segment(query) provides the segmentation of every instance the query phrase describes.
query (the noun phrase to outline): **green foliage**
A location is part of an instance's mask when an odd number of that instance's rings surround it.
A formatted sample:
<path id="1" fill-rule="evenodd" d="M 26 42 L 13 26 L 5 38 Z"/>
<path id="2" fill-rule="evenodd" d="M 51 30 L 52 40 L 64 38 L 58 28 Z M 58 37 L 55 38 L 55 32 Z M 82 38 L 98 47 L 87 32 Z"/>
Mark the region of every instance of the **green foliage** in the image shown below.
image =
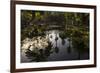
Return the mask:
<path id="1" fill-rule="evenodd" d="M 60 38 L 65 39 L 67 37 L 66 32 L 65 33 L 61 33 L 59 34 Z"/>
<path id="2" fill-rule="evenodd" d="M 30 11 L 22 11 L 21 14 L 21 19 L 26 21 L 30 21 L 32 17 L 32 12 Z"/>
<path id="3" fill-rule="evenodd" d="M 88 36 L 89 19 L 89 14 L 87 13 L 82 13 L 66 12 L 55 12 L 43 11 L 39 11 L 25 10 L 21 10 L 21 38 L 22 40 L 27 37 L 31 37 L 40 35 L 44 34 L 44 33 L 49 27 L 48 25 L 52 26 L 53 25 L 64 26 L 63 30 L 64 32 L 65 33 L 60 33 L 60 37 L 63 39 L 67 37 L 77 37 L 77 35 L 81 37 L 83 37 L 80 35 L 83 35 L 84 33 L 84 35 L 83 39 L 87 41 L 86 39 L 88 39 L 88 38 L 87 34 Z"/>
<path id="4" fill-rule="evenodd" d="M 89 49 L 89 35 L 88 31 L 83 31 L 82 29 L 78 29 L 76 32 L 74 29 L 73 37 L 72 38 L 72 42 L 74 43 L 72 43 L 74 47 L 75 48 L 80 52 L 82 53 L 83 52 Z"/>

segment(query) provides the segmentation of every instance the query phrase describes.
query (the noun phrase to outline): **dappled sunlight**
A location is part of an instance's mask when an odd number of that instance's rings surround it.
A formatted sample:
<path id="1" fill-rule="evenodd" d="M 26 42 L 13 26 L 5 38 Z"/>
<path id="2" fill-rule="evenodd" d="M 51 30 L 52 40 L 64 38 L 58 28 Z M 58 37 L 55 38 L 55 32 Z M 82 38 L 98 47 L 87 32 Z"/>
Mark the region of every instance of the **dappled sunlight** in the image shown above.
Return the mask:
<path id="1" fill-rule="evenodd" d="M 39 49 L 45 49 L 48 45 L 48 39 L 44 37 L 38 36 L 39 37 L 34 37 L 31 39 L 27 38 L 22 41 L 23 42 L 22 47 L 23 50 L 27 50 L 28 49 L 32 51 L 36 48 Z"/>

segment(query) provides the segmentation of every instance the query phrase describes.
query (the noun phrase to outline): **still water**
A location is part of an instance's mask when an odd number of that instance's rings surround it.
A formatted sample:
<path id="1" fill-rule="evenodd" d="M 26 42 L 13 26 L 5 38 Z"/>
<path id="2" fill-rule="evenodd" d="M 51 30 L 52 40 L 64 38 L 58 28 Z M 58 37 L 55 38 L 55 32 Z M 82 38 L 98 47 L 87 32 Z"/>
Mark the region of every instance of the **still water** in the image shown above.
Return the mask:
<path id="1" fill-rule="evenodd" d="M 28 52 L 24 50 L 21 50 L 21 60 L 22 64 L 24 62 L 40 62 L 43 61 L 41 62 L 46 61 L 62 61 L 67 60 L 65 61 L 70 60 L 82 60 L 89 59 L 89 54 L 90 53 L 86 52 L 82 54 L 78 54 L 80 53 L 74 48 L 73 47 L 72 43 L 73 41 L 68 38 L 62 39 L 59 34 L 61 33 L 65 33 L 64 32 L 57 30 L 49 30 L 51 31 L 46 31 L 46 38 L 48 38 L 50 43 L 52 46 L 50 46 L 46 49 L 39 49 L 40 54 L 39 52 L 38 56 L 35 52 L 35 55 L 32 51 L 28 50 Z M 80 55 L 80 59 L 79 57 Z"/>

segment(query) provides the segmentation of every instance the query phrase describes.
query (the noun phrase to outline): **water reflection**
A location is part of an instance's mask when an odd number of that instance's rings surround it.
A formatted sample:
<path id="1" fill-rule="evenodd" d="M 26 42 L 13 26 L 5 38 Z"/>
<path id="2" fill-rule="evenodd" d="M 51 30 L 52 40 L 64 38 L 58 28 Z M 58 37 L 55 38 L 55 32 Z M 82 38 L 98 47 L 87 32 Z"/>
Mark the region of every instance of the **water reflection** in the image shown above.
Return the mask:
<path id="1" fill-rule="evenodd" d="M 69 60 L 73 60 L 88 59 L 89 57 L 89 56 L 88 52 L 83 53 L 81 57 L 80 51 L 76 50 L 73 43 L 75 43 L 75 45 L 77 44 L 72 38 L 71 36 L 70 38 L 68 37 L 62 36 L 64 32 L 59 30 L 50 30 L 45 32 L 47 34 L 43 37 L 39 36 L 38 37 L 34 37 L 31 39 L 28 38 L 23 41 L 22 49 L 21 52 L 22 52 L 21 55 L 21 62 L 31 62 L 35 61 L 33 62 L 49 61 L 58 61 Z M 76 46 L 78 46 L 84 43 L 81 43 Z"/>

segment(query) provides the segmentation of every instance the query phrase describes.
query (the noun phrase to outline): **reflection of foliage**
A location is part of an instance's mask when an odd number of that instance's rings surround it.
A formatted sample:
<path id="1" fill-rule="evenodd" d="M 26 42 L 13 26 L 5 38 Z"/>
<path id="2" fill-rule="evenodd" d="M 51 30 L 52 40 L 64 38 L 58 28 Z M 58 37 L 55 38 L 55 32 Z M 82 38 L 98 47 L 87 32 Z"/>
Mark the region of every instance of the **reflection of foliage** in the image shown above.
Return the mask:
<path id="1" fill-rule="evenodd" d="M 59 48 L 57 46 L 57 42 L 58 38 L 56 33 L 55 41 L 56 43 L 56 47 L 54 48 L 56 53 L 60 52 L 59 51 Z"/>
<path id="2" fill-rule="evenodd" d="M 64 32 L 59 34 L 62 39 L 62 44 L 64 44 L 64 41 L 63 40 L 68 37 L 69 37 L 70 41 L 68 42 L 72 41 L 73 48 L 75 48 L 79 53 L 79 59 L 80 57 L 80 52 L 82 55 L 82 53 L 90 51 L 89 50 L 89 32 L 87 28 L 83 26 L 80 26 L 80 28 L 77 26 L 72 26 L 68 28 L 66 29 L 68 30 L 64 30 Z M 69 53 L 71 48 L 71 47 L 69 44 L 68 51 Z"/>
<path id="3" fill-rule="evenodd" d="M 49 44 L 45 49 L 41 48 L 43 49 L 39 49 L 37 48 L 33 51 L 32 51 L 28 49 L 26 51 L 26 56 L 32 60 L 30 61 L 37 61 L 35 62 L 46 61 L 48 57 L 48 55 L 49 57 L 52 52 L 52 50 L 51 52 L 52 46 L 50 42 L 47 43 Z M 35 50 L 39 50 L 36 52 Z"/>
<path id="4" fill-rule="evenodd" d="M 80 57 L 80 53 L 83 53 L 87 51 L 88 53 L 89 47 L 89 36 L 88 32 L 84 31 L 80 29 L 80 31 L 78 30 L 79 31 L 74 31 L 72 39 L 72 43 L 74 47 L 75 48 L 76 48 L 79 53 L 79 59 Z"/>
<path id="5" fill-rule="evenodd" d="M 57 46 L 54 48 L 56 53 L 60 52 L 59 51 L 59 48 Z"/>
<path id="6" fill-rule="evenodd" d="M 58 37 L 56 37 L 55 40 L 56 42 L 58 39 Z"/>
<path id="7" fill-rule="evenodd" d="M 40 48 L 39 53 L 36 53 L 32 51 L 28 50 L 27 49 L 26 56 L 32 60 L 30 61 L 36 61 L 37 62 L 46 60 L 45 56 L 43 54 L 43 50 L 41 49 Z"/>
<path id="8" fill-rule="evenodd" d="M 66 44 L 65 43 L 65 39 L 62 39 L 62 45 Z"/>
<path id="9" fill-rule="evenodd" d="M 67 49 L 68 49 L 68 53 L 71 53 L 71 46 L 69 45 Z"/>
<path id="10" fill-rule="evenodd" d="M 69 46 L 67 47 L 69 55 L 71 52 L 71 47 L 72 49 L 71 45 L 71 41 L 72 41 L 69 37 L 68 42 L 69 40 Z"/>
<path id="11" fill-rule="evenodd" d="M 62 40 L 62 45 L 66 44 L 65 43 L 65 39 L 67 38 L 66 32 L 63 32 L 59 33 L 59 35 Z"/>

